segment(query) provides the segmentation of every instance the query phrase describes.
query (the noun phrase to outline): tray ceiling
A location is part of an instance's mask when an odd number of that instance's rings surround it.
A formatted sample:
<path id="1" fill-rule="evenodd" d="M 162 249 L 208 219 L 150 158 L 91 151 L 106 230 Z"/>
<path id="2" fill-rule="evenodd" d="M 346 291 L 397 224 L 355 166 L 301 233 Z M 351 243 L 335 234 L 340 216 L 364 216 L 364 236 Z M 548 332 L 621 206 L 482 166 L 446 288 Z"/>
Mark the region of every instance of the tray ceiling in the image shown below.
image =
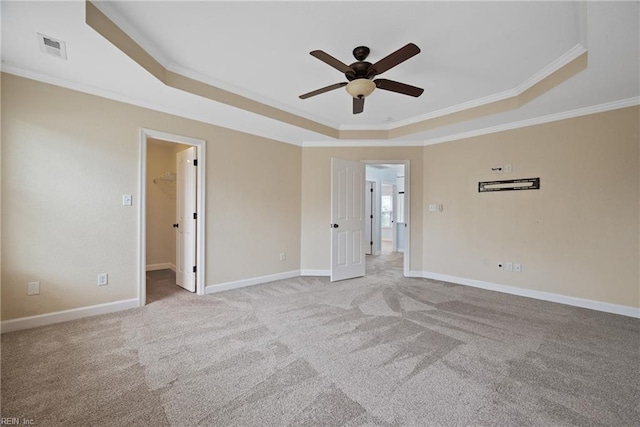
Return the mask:
<path id="1" fill-rule="evenodd" d="M 96 2 L 97 8 L 167 71 L 337 131 L 320 133 L 312 126 L 299 125 L 295 120 L 279 120 L 241 105 L 202 98 L 197 91 L 185 91 L 160 81 L 85 23 L 85 2 L 39 3 L 4 1 L 2 5 L 2 50 L 3 70 L 88 91 L 201 120 L 296 143 L 346 138 L 362 131 L 387 131 L 386 137 L 422 141 L 614 102 L 636 102 L 639 94 L 638 2 L 323 2 L 188 2 L 184 1 Z M 421 53 L 380 76 L 426 89 L 419 99 L 377 89 L 366 99 L 365 113 L 352 115 L 350 97 L 343 88 L 301 101 L 297 95 L 331 84 L 346 81 L 343 74 L 308 54 L 318 48 L 348 64 L 355 61 L 350 51 L 361 44 L 372 49 L 368 61 L 374 62 L 411 41 L 420 47 Z M 580 55 L 588 53 L 588 64 L 526 102 L 516 101 L 511 107 L 433 126 L 409 126 L 511 96 L 557 72 Z M 43 55 L 37 47 L 36 32 L 67 42 L 68 61 Z M 403 127 L 410 131 L 394 134 L 393 129 Z"/>

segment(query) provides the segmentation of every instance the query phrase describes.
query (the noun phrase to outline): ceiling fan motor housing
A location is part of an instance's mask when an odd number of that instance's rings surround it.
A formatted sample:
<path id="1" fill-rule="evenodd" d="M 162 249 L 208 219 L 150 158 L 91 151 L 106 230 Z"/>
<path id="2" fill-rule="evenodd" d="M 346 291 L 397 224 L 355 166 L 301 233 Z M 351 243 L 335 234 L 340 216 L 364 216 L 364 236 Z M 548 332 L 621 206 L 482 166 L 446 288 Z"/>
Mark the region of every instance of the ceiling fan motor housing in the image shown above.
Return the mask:
<path id="1" fill-rule="evenodd" d="M 371 80 L 375 75 L 370 68 L 372 64 L 363 60 L 371 53 L 369 48 L 365 46 L 360 46 L 353 49 L 353 54 L 357 61 L 348 66 L 351 70 L 344 74 L 349 82 L 345 89 L 354 98 L 361 99 L 371 94 L 374 90 L 376 86 Z"/>
<path id="2" fill-rule="evenodd" d="M 360 61 L 354 63 L 348 66 L 353 70 L 353 72 L 349 71 L 345 73 L 346 78 L 350 81 L 357 79 L 364 78 L 371 78 L 374 76 L 368 76 L 369 67 L 373 64 L 365 61 Z"/>

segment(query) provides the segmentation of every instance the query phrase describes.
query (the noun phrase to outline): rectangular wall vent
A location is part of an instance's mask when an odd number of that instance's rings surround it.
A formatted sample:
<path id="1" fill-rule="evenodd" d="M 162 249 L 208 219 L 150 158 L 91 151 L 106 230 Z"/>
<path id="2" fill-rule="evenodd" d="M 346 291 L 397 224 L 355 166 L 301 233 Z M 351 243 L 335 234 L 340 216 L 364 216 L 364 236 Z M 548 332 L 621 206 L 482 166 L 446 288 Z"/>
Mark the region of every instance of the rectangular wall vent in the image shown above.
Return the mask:
<path id="1" fill-rule="evenodd" d="M 63 41 L 55 39 L 51 37 L 38 33 L 38 37 L 40 49 L 43 53 L 46 53 L 63 59 L 67 59 L 66 49 L 66 45 Z"/>

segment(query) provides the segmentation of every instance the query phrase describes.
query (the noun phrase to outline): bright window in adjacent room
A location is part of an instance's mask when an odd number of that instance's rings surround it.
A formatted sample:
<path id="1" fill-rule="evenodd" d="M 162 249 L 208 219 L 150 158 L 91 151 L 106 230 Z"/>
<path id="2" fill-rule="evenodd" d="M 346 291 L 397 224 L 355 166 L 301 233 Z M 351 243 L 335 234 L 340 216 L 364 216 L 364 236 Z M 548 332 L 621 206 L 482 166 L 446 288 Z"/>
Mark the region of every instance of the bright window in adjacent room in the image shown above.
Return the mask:
<path id="1" fill-rule="evenodd" d="M 392 208 L 392 195 L 381 195 L 381 227 L 392 227 L 392 217 L 393 213 Z"/>
<path id="2" fill-rule="evenodd" d="M 400 192 L 398 195 L 397 200 L 397 209 L 396 207 L 397 215 L 396 222 L 399 223 L 405 223 L 404 206 L 405 201 L 404 198 L 404 192 Z"/>

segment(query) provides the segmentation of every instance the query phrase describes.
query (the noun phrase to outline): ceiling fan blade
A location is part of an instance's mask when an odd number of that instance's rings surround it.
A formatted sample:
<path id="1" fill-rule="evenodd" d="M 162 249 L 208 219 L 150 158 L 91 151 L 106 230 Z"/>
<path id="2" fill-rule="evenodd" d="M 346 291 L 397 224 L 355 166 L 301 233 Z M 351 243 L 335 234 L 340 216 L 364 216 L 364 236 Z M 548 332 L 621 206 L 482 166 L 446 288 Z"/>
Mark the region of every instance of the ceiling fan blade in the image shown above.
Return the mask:
<path id="1" fill-rule="evenodd" d="M 361 98 L 353 98 L 353 114 L 358 114 L 363 112 L 364 108 L 364 104 L 365 98 L 363 97 L 359 97 Z"/>
<path id="2" fill-rule="evenodd" d="M 342 83 L 337 83 L 305 94 L 299 96 L 300 99 L 306 99 L 310 97 L 318 95 L 335 89 L 346 86 L 349 83 L 345 82 L 340 82 Z"/>
<path id="3" fill-rule="evenodd" d="M 321 50 L 315 50 L 310 52 L 311 55 L 322 61 L 343 73 L 351 73 L 355 74 L 355 72 L 352 68 L 335 58 Z"/>
<path id="4" fill-rule="evenodd" d="M 375 82 L 377 88 L 394 92 L 411 96 L 415 97 L 419 97 L 424 91 L 424 89 L 402 83 L 396 81 L 384 79 L 378 79 L 373 81 Z"/>
<path id="5" fill-rule="evenodd" d="M 370 66 L 367 75 L 369 77 L 380 74 L 420 53 L 420 49 L 414 43 L 410 43 L 394 52 L 375 63 Z"/>

